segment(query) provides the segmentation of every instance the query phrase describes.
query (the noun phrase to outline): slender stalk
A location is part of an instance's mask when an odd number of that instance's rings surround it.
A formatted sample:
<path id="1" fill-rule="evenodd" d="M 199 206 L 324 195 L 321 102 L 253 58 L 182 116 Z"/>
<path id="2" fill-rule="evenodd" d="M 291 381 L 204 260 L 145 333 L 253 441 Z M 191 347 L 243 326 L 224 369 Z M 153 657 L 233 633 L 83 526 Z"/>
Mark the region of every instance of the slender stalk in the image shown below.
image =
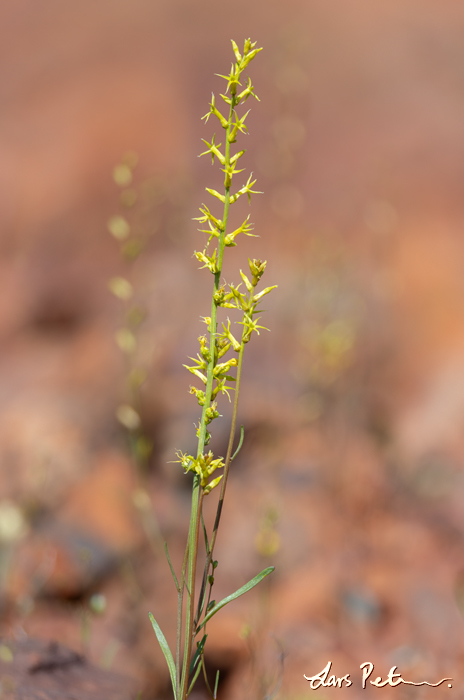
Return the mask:
<path id="1" fill-rule="evenodd" d="M 195 592 L 194 585 L 195 581 L 198 545 L 198 539 L 200 518 L 198 516 L 201 511 L 203 496 L 202 490 L 200 490 L 199 500 L 194 509 L 192 504 L 192 513 L 191 524 L 195 523 L 195 529 L 189 533 L 189 560 L 188 583 L 187 612 L 186 616 L 185 637 L 184 656 L 183 661 L 180 700 L 184 700 L 187 696 L 189 668 L 193 637 L 192 631 L 193 627 L 194 596 Z M 199 486 L 200 477 L 196 475 L 195 480 L 198 480 Z"/>
<path id="2" fill-rule="evenodd" d="M 235 437 L 235 433 L 238 409 L 241 375 L 245 343 L 242 341 L 240 348 L 237 368 L 236 383 L 236 387 L 230 433 L 228 447 L 226 455 L 224 470 L 224 475 L 221 484 L 221 489 L 217 513 L 210 545 L 210 554 L 212 555 L 217 534 L 227 482 L 233 447 Z"/>
<path id="3" fill-rule="evenodd" d="M 196 619 L 200 617 L 201 604 L 212 559 L 220 521 L 231 460 L 234 441 L 235 437 L 236 423 L 237 419 L 241 377 L 245 344 L 243 337 L 240 348 L 237 368 L 235 396 L 228 445 L 225 462 L 223 478 L 221 482 L 221 488 L 216 515 L 214 526 L 206 561 L 205 566 L 201 592 L 199 599 Z M 242 334 L 245 335 L 245 328 Z"/>
<path id="4" fill-rule="evenodd" d="M 188 674 L 193 638 L 195 579 L 198 548 L 198 536 L 201 510 L 202 492 L 199 475 L 195 475 L 193 484 L 191 514 L 188 539 L 189 544 L 188 567 L 188 591 L 184 651 L 181 690 L 181 700 L 185 700 L 188 687 Z M 203 454 L 206 438 L 207 423 L 206 418 L 206 410 L 210 407 L 212 397 L 215 361 L 217 324 L 217 305 L 213 295 L 219 290 L 225 242 L 225 235 L 230 204 L 230 181 L 228 185 L 226 176 L 225 196 L 222 224 L 219 236 L 217 262 L 217 271 L 214 276 L 214 283 L 211 310 L 210 333 L 210 360 L 208 366 L 205 399 L 200 426 L 198 442 L 197 457 Z M 228 124 L 226 132 L 225 161 L 226 170 L 230 165 L 230 143 L 229 138 L 235 106 L 235 94 L 231 100 Z"/>

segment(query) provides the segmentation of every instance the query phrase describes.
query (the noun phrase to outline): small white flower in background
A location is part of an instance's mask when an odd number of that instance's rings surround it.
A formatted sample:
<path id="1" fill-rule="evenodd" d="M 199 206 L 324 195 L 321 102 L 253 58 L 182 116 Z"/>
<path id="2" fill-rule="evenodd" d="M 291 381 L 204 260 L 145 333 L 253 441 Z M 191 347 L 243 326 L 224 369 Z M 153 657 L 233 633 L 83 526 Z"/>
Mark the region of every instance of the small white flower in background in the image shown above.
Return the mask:
<path id="1" fill-rule="evenodd" d="M 19 507 L 10 501 L 5 500 L 5 501 L 0 502 L 0 540 L 12 542 L 21 538 L 27 533 L 27 525 L 22 512 Z"/>

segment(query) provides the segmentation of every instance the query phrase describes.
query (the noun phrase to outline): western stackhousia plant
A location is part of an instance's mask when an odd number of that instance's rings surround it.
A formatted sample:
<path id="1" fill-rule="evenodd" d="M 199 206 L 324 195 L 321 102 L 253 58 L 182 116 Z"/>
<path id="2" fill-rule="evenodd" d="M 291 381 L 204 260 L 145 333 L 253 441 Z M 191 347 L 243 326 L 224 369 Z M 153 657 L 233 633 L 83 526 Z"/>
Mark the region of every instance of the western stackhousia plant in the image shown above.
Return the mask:
<path id="1" fill-rule="evenodd" d="M 204 203 L 200 208 L 201 216 L 195 219 L 206 226 L 207 241 L 204 249 L 193 254 L 213 276 L 213 286 L 210 316 L 203 318 L 207 332 L 199 337 L 200 350 L 192 365 L 184 365 L 202 387 L 190 386 L 190 393 L 195 396 L 202 410 L 197 432 L 198 446 L 195 456 L 177 451 L 178 461 L 185 471 L 193 474 L 191 510 L 188 538 L 180 576 L 176 576 L 166 545 L 165 550 L 177 591 L 177 630 L 175 656 L 171 651 L 159 626 L 150 612 L 149 616 L 168 665 L 175 700 L 186 700 L 202 670 L 210 695 L 216 699 L 219 676 L 217 671 L 214 689 L 209 686 L 204 659 L 207 623 L 220 609 L 252 588 L 275 568 L 268 567 L 239 589 L 219 602 L 211 599 L 217 562 L 213 557 L 230 466 L 243 443 L 243 426 L 238 446 L 233 452 L 244 350 L 254 331 L 259 334 L 259 307 L 262 300 L 275 286 L 256 291 L 266 267 L 266 261 L 249 259 L 249 275 L 240 270 L 242 283 L 226 285 L 222 280 L 224 249 L 236 246 L 239 235 L 253 236 L 249 216 L 233 231 L 228 231 L 229 208 L 241 197 L 254 195 L 252 173 L 239 189 L 232 190 L 233 177 L 244 170 L 236 168 L 246 150 L 231 151 L 239 136 L 247 131 L 246 120 L 249 110 L 239 117 L 238 110 L 251 96 L 258 100 L 249 76 L 242 85 L 242 74 L 261 49 L 247 39 L 241 54 L 236 43 L 232 41 L 235 59 L 229 75 L 223 76 L 228 86 L 221 96 L 229 113 L 225 117 L 218 108 L 213 93 L 208 112 L 203 118 L 207 123 L 210 117 L 217 119 L 224 132 L 222 142 L 216 143 L 214 134 L 210 142 L 203 140 L 207 148 L 201 155 L 210 155 L 213 163 L 217 159 L 225 175 L 223 193 L 206 187 L 207 192 L 222 204 L 222 214 L 215 214 Z M 228 446 L 225 459 L 205 449 L 210 441 L 210 424 L 219 417 L 217 399 L 224 394 L 230 399 L 234 391 L 233 408 Z M 202 512 L 205 497 L 219 486 L 220 492 L 212 533 L 208 534 Z M 200 530 L 203 530 L 206 551 L 200 590 L 196 596 L 195 584 L 198 562 Z M 232 332 L 229 318 L 218 319 L 221 311 L 238 313 L 241 335 Z"/>

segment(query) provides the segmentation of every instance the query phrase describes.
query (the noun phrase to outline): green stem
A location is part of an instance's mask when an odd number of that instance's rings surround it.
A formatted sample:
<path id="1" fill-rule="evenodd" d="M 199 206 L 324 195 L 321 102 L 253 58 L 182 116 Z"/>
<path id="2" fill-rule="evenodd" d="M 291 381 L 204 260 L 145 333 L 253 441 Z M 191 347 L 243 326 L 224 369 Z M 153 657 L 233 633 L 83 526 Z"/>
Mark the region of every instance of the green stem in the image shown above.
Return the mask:
<path id="1" fill-rule="evenodd" d="M 188 553 L 188 542 L 187 544 L 182 567 L 181 578 L 181 582 L 178 590 L 177 613 L 176 644 L 176 697 L 180 698 L 180 668 L 182 625 L 183 591 L 184 593 L 185 575 Z"/>
<path id="2" fill-rule="evenodd" d="M 235 436 L 236 424 L 238 412 L 238 405 L 245 344 L 244 340 L 246 329 L 244 326 L 239 353 L 237 368 L 235 394 L 230 433 L 224 468 L 223 478 L 221 482 L 221 488 L 213 531 L 205 564 L 202 586 L 197 609 L 196 622 L 198 622 L 201 612 L 201 605 L 206 586 L 207 579 L 212 558 L 222 511 L 230 465 L 232 457 L 232 453 Z M 254 292 L 250 292 L 248 303 L 249 306 Z"/>
<path id="3" fill-rule="evenodd" d="M 190 528 L 188 545 L 189 551 L 188 574 L 188 588 L 184 653 L 182 673 L 181 692 L 181 700 L 185 700 L 187 696 L 189 667 L 194 635 L 193 627 L 195 583 L 198 543 L 199 527 L 200 519 L 198 515 L 201 511 L 202 503 L 204 495 L 200 483 L 200 476 L 195 474 L 194 483 L 194 493 L 197 487 L 200 493 L 198 501 L 195 501 L 195 508 L 192 497 L 192 503 L 191 524 L 195 526 Z"/>

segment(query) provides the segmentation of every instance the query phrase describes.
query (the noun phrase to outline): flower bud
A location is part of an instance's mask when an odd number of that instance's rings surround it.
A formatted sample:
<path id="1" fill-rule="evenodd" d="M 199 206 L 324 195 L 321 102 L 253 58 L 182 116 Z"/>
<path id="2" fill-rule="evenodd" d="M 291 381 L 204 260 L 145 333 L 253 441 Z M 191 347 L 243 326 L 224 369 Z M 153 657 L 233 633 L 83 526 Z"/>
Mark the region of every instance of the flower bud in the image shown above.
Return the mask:
<path id="1" fill-rule="evenodd" d="M 222 478 L 222 475 L 215 479 L 210 482 L 204 489 L 204 495 L 206 495 L 209 493 L 218 485 Z"/>
<path id="2" fill-rule="evenodd" d="M 223 301 L 225 296 L 225 292 L 223 288 L 219 288 L 216 292 L 215 291 L 213 296 L 215 304 L 219 307 Z"/>
<path id="3" fill-rule="evenodd" d="M 217 410 L 217 406 L 216 402 L 213 402 L 209 408 L 205 410 L 205 414 L 207 425 L 220 415 L 218 411 Z"/>
<path id="4" fill-rule="evenodd" d="M 198 339 L 200 343 L 200 352 L 202 356 L 206 362 L 210 363 L 211 356 L 209 350 L 207 346 L 207 338 L 204 336 L 200 336 Z"/>
<path id="5" fill-rule="evenodd" d="M 250 271 L 253 277 L 252 281 L 252 285 L 255 287 L 264 273 L 266 267 L 267 261 L 263 261 L 254 259 L 253 260 L 249 259 L 249 263 Z"/>
<path id="6" fill-rule="evenodd" d="M 202 391 L 193 386 L 190 386 L 190 394 L 194 395 L 197 397 L 198 403 L 200 406 L 204 406 L 205 402 L 205 393 Z"/>

